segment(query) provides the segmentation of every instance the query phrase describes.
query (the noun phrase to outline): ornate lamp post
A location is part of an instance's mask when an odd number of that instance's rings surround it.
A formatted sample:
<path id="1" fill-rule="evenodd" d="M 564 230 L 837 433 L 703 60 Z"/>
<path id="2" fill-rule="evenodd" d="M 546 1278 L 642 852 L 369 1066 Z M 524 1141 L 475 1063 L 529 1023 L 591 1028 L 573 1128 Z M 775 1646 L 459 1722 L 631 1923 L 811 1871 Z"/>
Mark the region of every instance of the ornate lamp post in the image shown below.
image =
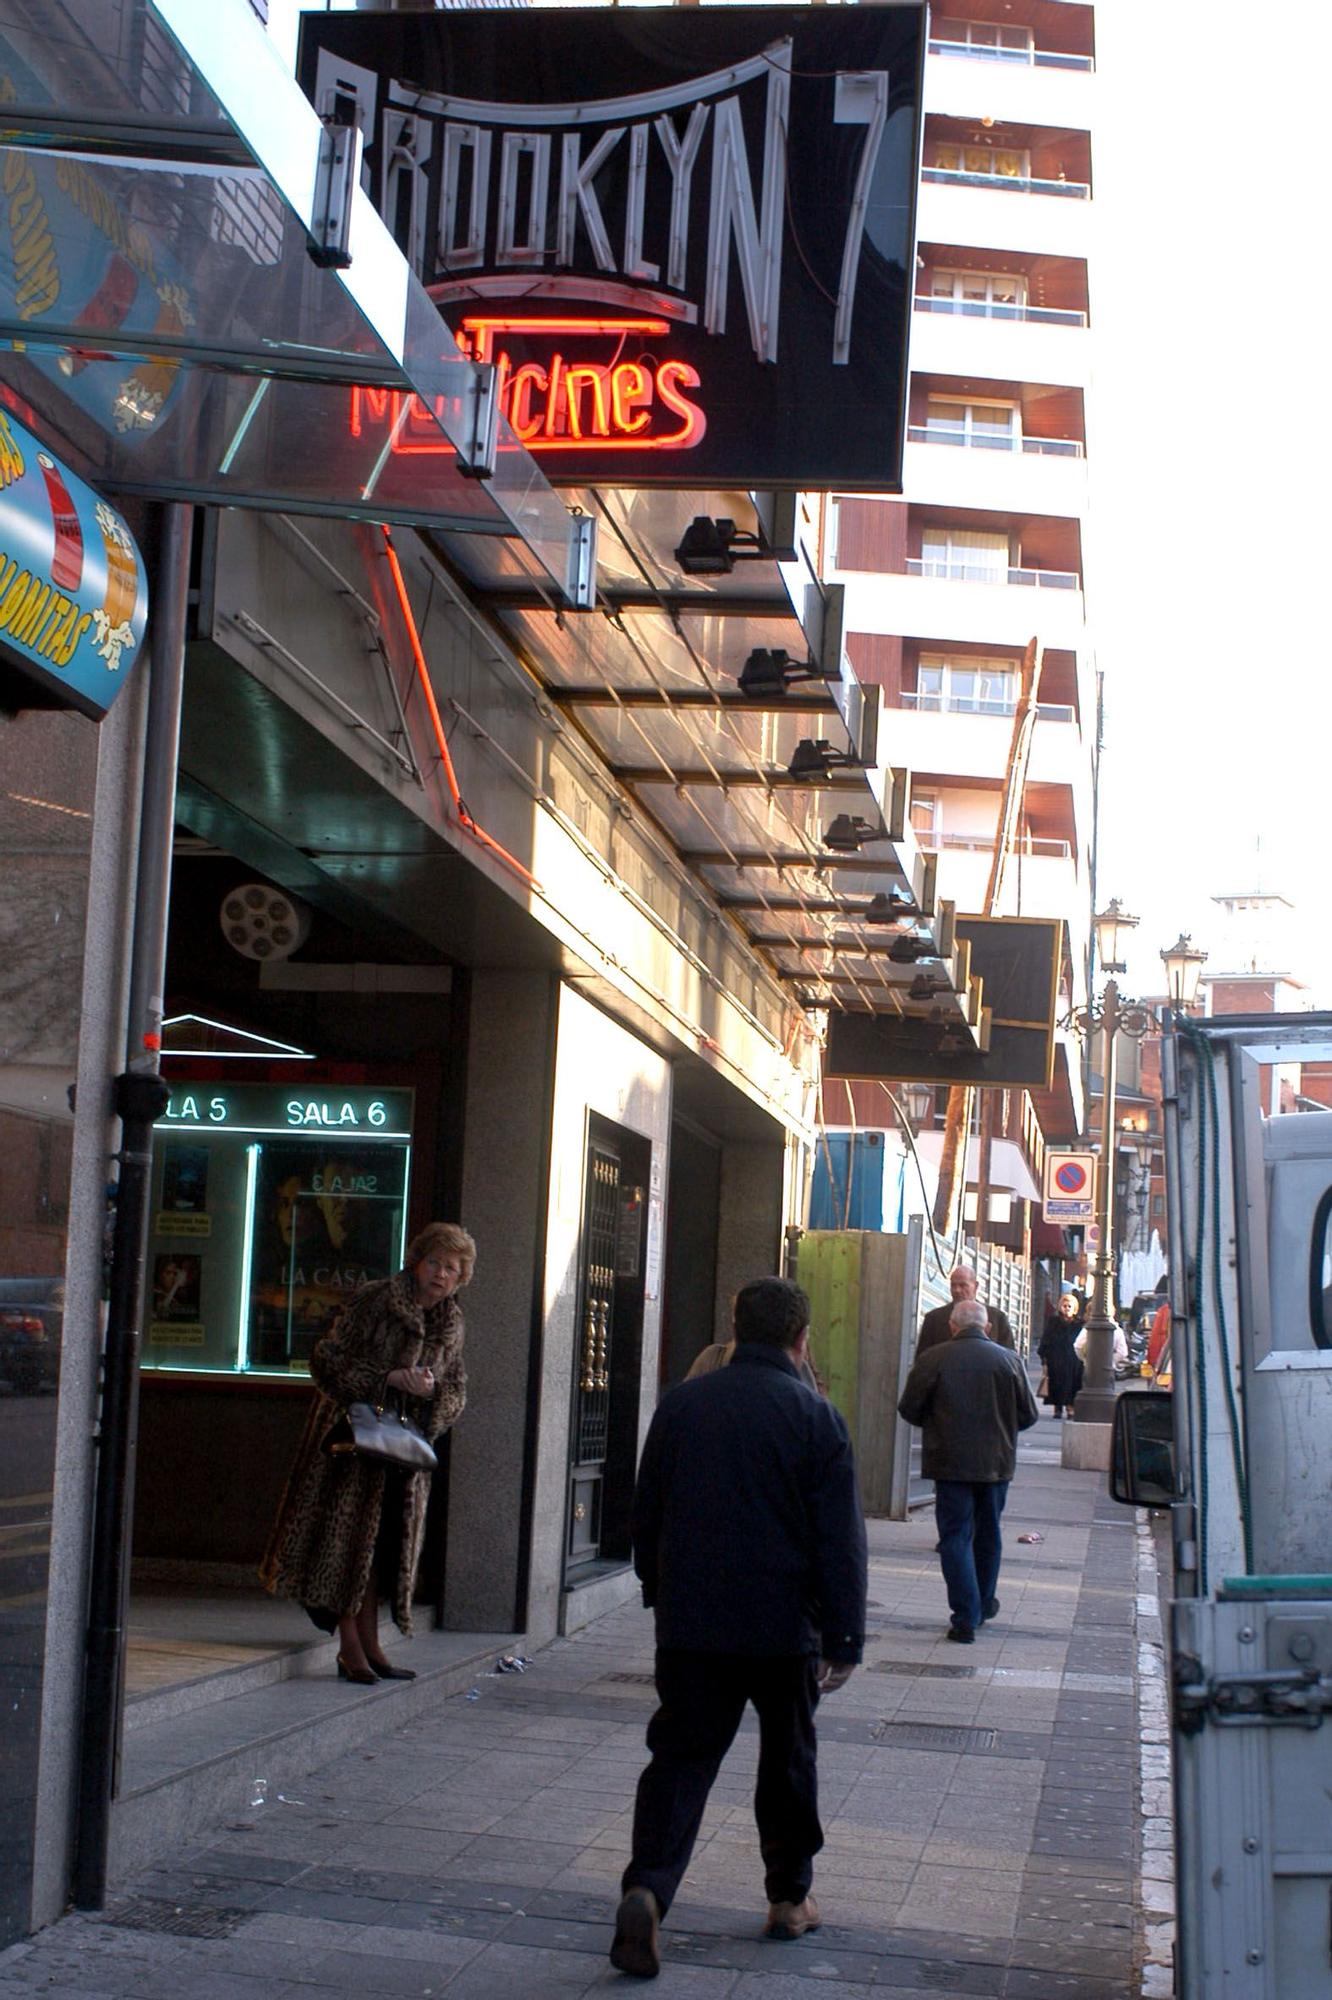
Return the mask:
<path id="1" fill-rule="evenodd" d="M 1193 947 L 1190 934 L 1181 933 L 1175 944 L 1160 953 L 1165 970 L 1171 1010 L 1176 1013 L 1187 1013 L 1196 1002 L 1202 967 L 1208 954 Z"/>
<path id="2" fill-rule="evenodd" d="M 1094 1266 L 1091 1308 L 1086 1321 L 1087 1339 L 1084 1386 L 1075 1405 L 1076 1421 L 1110 1423 L 1116 1395 L 1113 1371 L 1114 1331 L 1112 1209 L 1114 1186 L 1116 1037 L 1122 1033 L 1139 1038 L 1152 1026 L 1151 1010 L 1134 1001 L 1121 999 L 1115 975 L 1125 971 L 1124 952 L 1128 935 L 1138 922 L 1114 899 L 1094 921 L 1099 963 L 1110 976 L 1099 1001 L 1070 1015 L 1070 1023 L 1082 1036 L 1100 1032 L 1103 1038 L 1101 1144 L 1097 1192 L 1098 1247 Z"/>

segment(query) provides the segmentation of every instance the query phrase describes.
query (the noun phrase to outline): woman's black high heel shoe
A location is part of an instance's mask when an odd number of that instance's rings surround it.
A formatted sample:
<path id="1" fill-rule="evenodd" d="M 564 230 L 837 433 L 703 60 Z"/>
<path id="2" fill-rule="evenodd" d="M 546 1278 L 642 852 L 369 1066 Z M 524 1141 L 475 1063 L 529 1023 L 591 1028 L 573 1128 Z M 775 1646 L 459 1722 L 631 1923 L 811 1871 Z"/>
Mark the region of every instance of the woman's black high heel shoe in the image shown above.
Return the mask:
<path id="1" fill-rule="evenodd" d="M 416 1670 L 393 1666 L 388 1661 L 380 1662 L 370 1658 L 369 1662 L 373 1675 L 382 1680 L 398 1680 L 407 1681 L 417 1678 Z"/>
<path id="2" fill-rule="evenodd" d="M 364 1670 L 350 1667 L 339 1653 L 336 1660 L 338 1679 L 364 1686 L 374 1686 L 377 1682 L 377 1674 L 368 1668 Z"/>

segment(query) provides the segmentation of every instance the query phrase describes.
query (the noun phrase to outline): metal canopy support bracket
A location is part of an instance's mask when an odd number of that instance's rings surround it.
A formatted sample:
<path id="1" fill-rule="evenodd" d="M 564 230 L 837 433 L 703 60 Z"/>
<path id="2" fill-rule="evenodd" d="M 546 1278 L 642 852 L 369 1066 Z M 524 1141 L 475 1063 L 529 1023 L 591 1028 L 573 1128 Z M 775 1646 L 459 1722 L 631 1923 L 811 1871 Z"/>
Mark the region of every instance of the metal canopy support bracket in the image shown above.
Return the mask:
<path id="1" fill-rule="evenodd" d="M 311 260 L 321 268 L 348 269 L 352 263 L 350 240 L 354 192 L 359 184 L 362 138 L 360 127 L 329 115 L 322 120 L 315 181 L 312 221 L 308 245 Z"/>
<path id="2" fill-rule="evenodd" d="M 594 515 L 573 512 L 570 516 L 569 568 L 566 586 L 566 594 L 572 607 L 577 610 L 593 610 L 596 599 L 597 520 Z"/>
<path id="3" fill-rule="evenodd" d="M 478 479 L 489 479 L 494 476 L 498 446 L 500 403 L 498 391 L 498 372 L 494 366 L 477 364 L 474 368 L 464 406 L 465 439 L 456 452 L 458 470 L 465 476 Z"/>

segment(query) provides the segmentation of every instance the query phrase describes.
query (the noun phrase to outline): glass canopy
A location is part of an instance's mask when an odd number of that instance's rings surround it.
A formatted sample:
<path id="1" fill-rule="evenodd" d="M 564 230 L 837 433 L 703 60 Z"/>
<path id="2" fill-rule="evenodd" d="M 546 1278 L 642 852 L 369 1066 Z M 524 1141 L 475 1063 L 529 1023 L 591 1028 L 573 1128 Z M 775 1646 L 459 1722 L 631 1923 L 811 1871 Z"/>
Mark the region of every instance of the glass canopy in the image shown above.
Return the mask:
<path id="1" fill-rule="evenodd" d="M 821 584 L 791 517 L 778 533 L 779 506 L 741 491 L 555 490 L 501 419 L 493 455 L 486 446 L 492 370 L 466 361 L 361 185 L 348 178 L 345 265 L 316 260 L 327 202 L 328 131 L 241 0 L 0 0 L 0 183 L 0 393 L 91 481 L 111 492 L 417 525 L 506 638 L 567 724 L 578 730 L 734 922 L 738 935 L 805 1006 L 863 1008 L 981 1038 L 982 1000 L 905 820 L 905 790 L 880 758 L 878 689 L 860 687 L 842 649 L 840 593 Z M 702 574 L 683 543 L 691 522 L 731 523 L 734 547 Z"/>
<path id="2" fill-rule="evenodd" d="M 0 387 L 92 482 L 121 492 L 412 523 L 520 538 L 547 586 L 563 595 L 570 576 L 571 513 L 502 421 L 492 472 L 477 479 L 489 372 L 466 362 L 361 187 L 351 186 L 346 269 L 325 268 L 310 256 L 321 199 L 318 172 L 324 129 L 244 0 L 47 0 L 37 13 L 23 0 L 0 0 L 0 82 L 6 102 L 0 169 L 10 220 L 0 271 Z"/>

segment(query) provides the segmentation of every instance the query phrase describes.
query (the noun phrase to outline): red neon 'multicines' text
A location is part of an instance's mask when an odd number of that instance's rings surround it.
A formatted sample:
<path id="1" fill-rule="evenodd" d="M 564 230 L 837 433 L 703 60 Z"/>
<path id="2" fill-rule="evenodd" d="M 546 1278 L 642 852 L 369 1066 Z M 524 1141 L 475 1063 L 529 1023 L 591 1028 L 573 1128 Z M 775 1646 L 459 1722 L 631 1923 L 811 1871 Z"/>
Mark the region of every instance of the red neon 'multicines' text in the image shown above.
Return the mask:
<path id="1" fill-rule="evenodd" d="M 627 341 L 669 332 L 666 320 L 549 318 L 468 318 L 456 338 L 468 358 L 494 363 L 501 409 L 518 439 L 533 453 L 567 451 L 680 451 L 698 444 L 706 433 L 706 414 L 689 393 L 702 387 L 698 371 L 687 361 L 650 354 L 620 359 Z M 359 437 L 366 422 L 390 425 L 391 450 L 396 454 L 446 452 L 451 449 L 416 397 L 397 391 L 352 388 L 351 433 Z M 517 359 L 503 342 L 504 334 L 520 336 L 529 355 L 534 342 L 559 342 L 543 360 Z M 571 357 L 566 350 L 571 337 L 585 350 L 590 338 L 612 342 L 612 358 L 602 361 Z"/>

